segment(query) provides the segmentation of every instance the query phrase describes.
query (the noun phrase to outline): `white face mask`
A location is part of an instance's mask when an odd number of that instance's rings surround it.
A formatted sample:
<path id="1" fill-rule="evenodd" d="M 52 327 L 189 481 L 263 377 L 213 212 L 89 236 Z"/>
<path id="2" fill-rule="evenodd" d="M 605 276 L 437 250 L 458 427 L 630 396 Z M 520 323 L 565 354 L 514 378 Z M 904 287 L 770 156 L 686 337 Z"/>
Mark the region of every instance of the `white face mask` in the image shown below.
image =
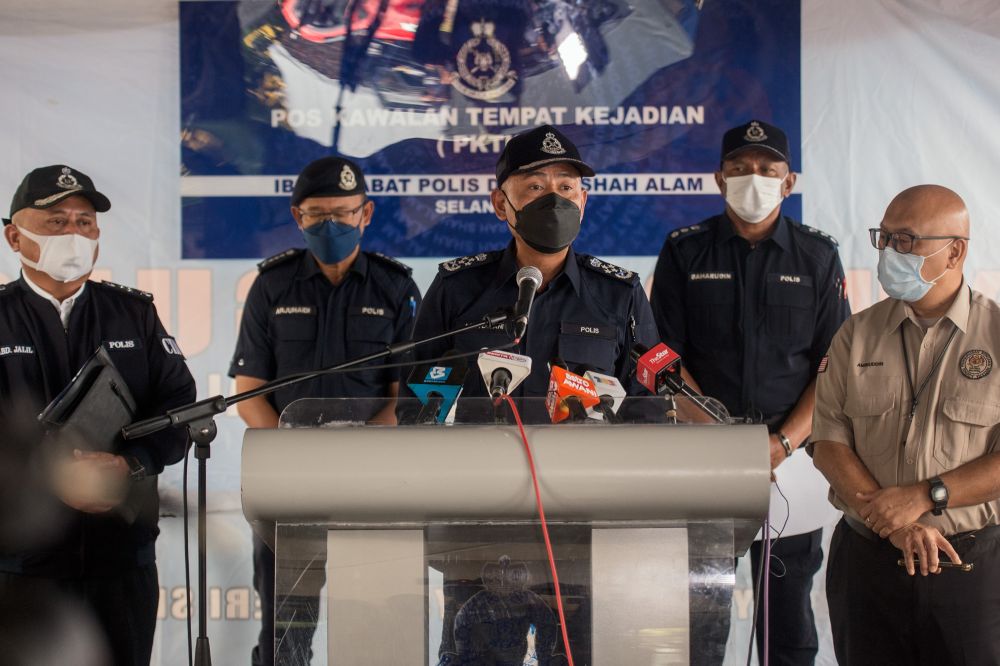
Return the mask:
<path id="1" fill-rule="evenodd" d="M 737 176 L 725 178 L 726 188 L 725 200 L 734 213 L 742 220 L 752 224 L 759 224 L 780 205 L 783 199 L 782 188 L 787 177 L 773 178 L 754 174 L 745 176 Z"/>
<path id="2" fill-rule="evenodd" d="M 40 249 L 39 260 L 35 262 L 28 259 L 21 252 L 21 260 L 25 265 L 45 273 L 60 282 L 70 282 L 91 272 L 98 241 L 89 239 L 79 234 L 39 235 L 18 227 L 19 232 L 36 243 Z"/>
<path id="3" fill-rule="evenodd" d="M 909 302 L 915 302 L 921 300 L 930 290 L 950 269 L 946 268 L 942 273 L 932 280 L 925 280 L 922 275 L 922 269 L 926 259 L 935 256 L 952 245 L 953 240 L 930 255 L 900 254 L 890 247 L 886 247 L 880 254 L 877 268 L 878 280 L 885 291 L 890 297 Z"/>

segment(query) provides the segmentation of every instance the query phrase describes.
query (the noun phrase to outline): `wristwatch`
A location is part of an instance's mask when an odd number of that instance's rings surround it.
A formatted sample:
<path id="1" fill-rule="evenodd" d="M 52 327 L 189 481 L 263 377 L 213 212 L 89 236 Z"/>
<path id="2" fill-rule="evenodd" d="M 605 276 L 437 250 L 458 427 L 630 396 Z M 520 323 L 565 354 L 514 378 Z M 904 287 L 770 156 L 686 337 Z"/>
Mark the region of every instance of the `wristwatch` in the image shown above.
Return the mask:
<path id="1" fill-rule="evenodd" d="M 947 487 L 939 476 L 934 476 L 930 481 L 929 497 L 933 503 L 932 515 L 942 515 L 943 511 L 947 507 L 949 499 L 949 492 Z"/>
<path id="2" fill-rule="evenodd" d="M 791 442 L 787 436 L 783 433 L 779 431 L 777 434 L 780 443 L 784 449 L 786 454 L 786 457 L 790 457 L 794 451 L 792 447 Z"/>
<path id="3" fill-rule="evenodd" d="M 129 467 L 129 479 L 133 482 L 138 482 L 143 480 L 146 478 L 147 474 L 146 470 L 142 463 L 134 456 L 126 456 L 125 459 Z"/>

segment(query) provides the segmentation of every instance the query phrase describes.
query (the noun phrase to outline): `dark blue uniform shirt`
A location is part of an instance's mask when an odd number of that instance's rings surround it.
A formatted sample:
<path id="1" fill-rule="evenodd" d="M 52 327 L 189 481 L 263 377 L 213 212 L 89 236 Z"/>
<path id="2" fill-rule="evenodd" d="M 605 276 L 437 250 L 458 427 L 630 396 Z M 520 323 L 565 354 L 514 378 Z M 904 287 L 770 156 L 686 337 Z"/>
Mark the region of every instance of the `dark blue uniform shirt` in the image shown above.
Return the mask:
<path id="1" fill-rule="evenodd" d="M 564 269 L 534 300 L 527 329 L 518 347 L 508 350 L 532 357 L 532 373 L 511 395 L 543 398 L 547 393 L 549 374 L 548 363 L 555 357 L 561 358 L 572 370 L 585 364 L 598 372 L 617 376 L 632 396 L 646 391 L 635 380 L 629 352 L 636 341 L 651 347 L 658 340 L 648 301 L 636 274 L 587 255 L 578 255 L 570 247 Z M 478 254 L 442 263 L 438 274 L 428 290 L 418 316 L 413 338 L 418 340 L 475 322 L 500 309 L 512 307 L 517 299 L 515 244 L 512 240 L 506 249 Z M 512 337 L 500 329 L 468 332 L 416 348 L 417 359 L 434 358 L 452 349 L 464 352 L 499 347 L 511 342 Z M 486 388 L 473 358 L 468 361 L 470 369 L 462 395 L 466 397 L 486 397 Z"/>
<path id="2" fill-rule="evenodd" d="M 844 275 L 835 240 L 829 235 L 783 216 L 779 218 L 771 236 L 753 246 L 736 234 L 727 216 L 719 215 L 669 234 L 658 258 L 650 301 L 660 334 L 668 345 L 677 351 L 705 394 L 721 400 L 733 416 L 749 416 L 769 422 L 786 417 L 814 376 L 835 332 L 850 315 Z"/>
<path id="3" fill-rule="evenodd" d="M 22 279 L 0 287 L 0 409 L 9 436 L 11 418 L 33 419 L 57 396 L 100 345 L 104 345 L 138 406 L 135 420 L 158 415 L 195 399 L 195 384 L 176 341 L 166 333 L 158 317 L 150 294 L 110 283 L 88 282 L 73 306 L 66 330 L 54 305 L 35 293 Z M 130 507 L 127 515 L 117 509 L 105 514 L 84 514 L 58 503 L 55 510 L 62 523 L 57 540 L 23 552 L 0 554 L 0 571 L 42 576 L 69 577 L 117 572 L 122 569 L 150 564 L 155 560 L 154 542 L 158 532 L 158 499 L 155 476 L 134 485 L 126 502 Z M 150 475 L 159 474 L 165 466 L 181 460 L 186 450 L 186 431 L 169 429 L 135 440 L 115 442 L 111 453 L 138 458 Z"/>
<path id="4" fill-rule="evenodd" d="M 246 301 L 237 345 L 229 372 L 230 376 L 240 375 L 269 380 L 295 373 L 316 370 L 383 350 L 389 344 L 409 340 L 421 297 L 407 266 L 377 253 L 360 252 L 341 284 L 335 286 L 325 277 L 312 254 L 297 248 L 274 256 L 259 264 L 260 273 L 251 288 Z M 340 397 L 369 398 L 384 397 L 391 383 L 398 380 L 400 371 L 391 370 L 363 370 L 330 375 L 289 386 L 267 397 L 279 413 L 293 400 L 312 397 Z M 394 357 L 378 363 L 399 361 Z"/>

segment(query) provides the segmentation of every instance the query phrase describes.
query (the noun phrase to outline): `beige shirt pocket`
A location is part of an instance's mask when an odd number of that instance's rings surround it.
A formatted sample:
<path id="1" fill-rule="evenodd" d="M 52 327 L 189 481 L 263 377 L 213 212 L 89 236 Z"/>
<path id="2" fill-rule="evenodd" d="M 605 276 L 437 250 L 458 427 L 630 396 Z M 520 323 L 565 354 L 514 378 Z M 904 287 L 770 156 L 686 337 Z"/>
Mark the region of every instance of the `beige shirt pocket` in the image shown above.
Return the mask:
<path id="1" fill-rule="evenodd" d="M 878 478 L 885 473 L 894 474 L 896 457 L 900 448 L 899 421 L 900 392 L 902 377 L 885 376 L 869 379 L 853 393 L 848 394 L 844 407 L 844 412 L 851 420 L 853 428 L 855 452 L 872 474 Z"/>
<path id="2" fill-rule="evenodd" d="M 963 390 L 949 390 L 944 386 L 942 393 L 947 396 L 942 398 L 940 416 L 936 423 L 934 444 L 932 450 L 934 461 L 943 472 L 985 455 L 990 449 L 990 435 L 994 426 L 1000 424 L 1000 395 L 990 392 Z"/>

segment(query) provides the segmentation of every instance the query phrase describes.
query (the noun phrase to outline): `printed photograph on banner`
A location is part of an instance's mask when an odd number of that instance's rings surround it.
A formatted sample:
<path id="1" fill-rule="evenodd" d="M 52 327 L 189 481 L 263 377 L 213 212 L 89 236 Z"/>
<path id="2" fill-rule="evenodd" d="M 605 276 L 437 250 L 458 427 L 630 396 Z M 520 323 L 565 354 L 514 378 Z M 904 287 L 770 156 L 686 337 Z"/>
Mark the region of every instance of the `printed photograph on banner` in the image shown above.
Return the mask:
<path id="1" fill-rule="evenodd" d="M 543 124 L 558 125 L 579 147 L 598 174 L 583 183 L 592 196 L 577 246 L 580 251 L 608 256 L 652 254 L 650 239 L 718 212 L 718 192 L 711 174 L 718 168 L 719 138 L 726 129 L 754 117 L 775 123 L 788 132 L 794 169 L 798 171 L 800 147 L 800 3 L 783 0 L 632 0 L 565 1 L 331 0 L 180 2 L 182 244 L 184 259 L 258 258 L 297 244 L 296 228 L 288 223 L 288 199 L 300 168 L 316 158 L 337 153 L 356 161 L 364 171 L 377 209 L 366 248 L 394 256 L 425 257 L 459 256 L 506 243 L 509 233 L 493 214 L 489 198 L 496 161 L 510 135 Z M 799 196 L 790 198 L 786 213 L 798 217 L 801 207 Z"/>

